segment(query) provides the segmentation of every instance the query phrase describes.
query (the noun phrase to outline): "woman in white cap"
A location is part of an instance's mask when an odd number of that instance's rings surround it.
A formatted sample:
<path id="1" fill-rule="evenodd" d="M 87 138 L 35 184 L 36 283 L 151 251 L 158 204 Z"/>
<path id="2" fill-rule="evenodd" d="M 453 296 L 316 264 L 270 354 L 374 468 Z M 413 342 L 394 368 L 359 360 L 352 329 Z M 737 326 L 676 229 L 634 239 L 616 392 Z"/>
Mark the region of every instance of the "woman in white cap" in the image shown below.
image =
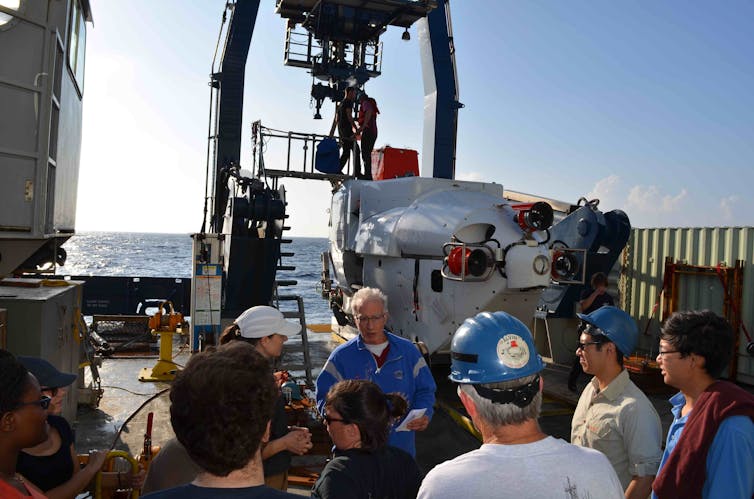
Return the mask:
<path id="1" fill-rule="evenodd" d="M 47 410 L 48 435 L 46 440 L 33 447 L 24 449 L 19 453 L 17 464 L 18 472 L 44 492 L 48 498 L 55 499 L 73 498 L 89 484 L 104 463 L 107 453 L 102 451 L 91 451 L 87 465 L 83 468 L 80 467 L 74 445 L 74 435 L 69 423 L 61 416 L 63 400 L 68 388 L 78 377 L 74 374 L 61 372 L 45 359 L 34 357 L 19 356 L 17 360 L 37 378 L 42 395 L 49 397 L 51 401 Z"/>
<path id="2" fill-rule="evenodd" d="M 222 334 L 219 341 L 223 344 L 233 341 L 242 341 L 250 343 L 264 356 L 271 361 L 282 354 L 283 345 L 291 335 L 300 334 L 302 326 L 287 321 L 279 310 L 269 306 L 255 306 L 244 311 Z M 295 427 L 288 427 L 284 401 L 282 393 L 275 406 L 270 429 L 270 440 L 262 449 L 263 462 L 266 485 L 281 490 L 287 490 L 288 474 L 292 454 L 302 455 L 312 448 L 311 435 L 307 428 Z M 276 372 L 276 378 L 281 385 L 286 379 Z"/>

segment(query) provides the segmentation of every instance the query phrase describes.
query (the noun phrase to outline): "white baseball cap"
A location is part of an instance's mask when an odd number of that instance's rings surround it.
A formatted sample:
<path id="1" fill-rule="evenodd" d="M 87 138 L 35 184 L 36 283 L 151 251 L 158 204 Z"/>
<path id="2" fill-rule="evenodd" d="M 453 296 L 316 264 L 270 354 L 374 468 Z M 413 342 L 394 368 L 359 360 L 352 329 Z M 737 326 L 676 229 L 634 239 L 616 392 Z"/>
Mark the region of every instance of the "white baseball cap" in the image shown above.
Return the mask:
<path id="1" fill-rule="evenodd" d="M 239 328 L 240 336 L 246 338 L 261 338 L 275 334 L 279 334 L 287 336 L 298 334 L 301 332 L 301 325 L 287 321 L 279 310 L 269 306 L 254 306 L 243 312 L 234 322 Z"/>

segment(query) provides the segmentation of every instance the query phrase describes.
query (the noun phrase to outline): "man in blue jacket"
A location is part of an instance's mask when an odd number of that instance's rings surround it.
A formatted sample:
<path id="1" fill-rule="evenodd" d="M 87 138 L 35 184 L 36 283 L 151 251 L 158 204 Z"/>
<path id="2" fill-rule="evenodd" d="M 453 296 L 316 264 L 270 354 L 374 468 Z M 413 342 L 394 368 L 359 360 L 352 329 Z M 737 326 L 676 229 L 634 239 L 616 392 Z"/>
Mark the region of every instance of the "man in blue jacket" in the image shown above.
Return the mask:
<path id="1" fill-rule="evenodd" d="M 409 422 L 406 426 L 409 431 L 396 431 L 397 424 L 392 426 L 388 444 L 400 448 L 415 457 L 416 451 L 413 431 L 425 431 L 432 416 L 435 398 L 436 384 L 422 355 L 412 342 L 388 332 L 384 328 L 387 318 L 387 298 L 379 289 L 366 287 L 355 293 L 351 301 L 351 308 L 360 334 L 334 350 L 325 364 L 316 382 L 316 396 L 318 409 L 322 414 L 327 393 L 333 384 L 346 379 L 365 379 L 376 383 L 385 393 L 398 392 L 407 399 L 409 409 L 426 409 L 424 415 Z"/>

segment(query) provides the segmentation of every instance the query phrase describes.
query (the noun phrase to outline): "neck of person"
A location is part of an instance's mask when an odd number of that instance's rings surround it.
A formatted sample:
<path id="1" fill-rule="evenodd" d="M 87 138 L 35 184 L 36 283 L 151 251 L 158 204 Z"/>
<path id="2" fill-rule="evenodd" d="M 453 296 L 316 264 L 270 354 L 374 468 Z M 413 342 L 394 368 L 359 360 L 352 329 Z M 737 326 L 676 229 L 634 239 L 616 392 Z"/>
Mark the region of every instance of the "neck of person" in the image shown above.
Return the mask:
<path id="1" fill-rule="evenodd" d="M 212 488 L 245 488 L 264 485 L 264 476 L 261 456 L 261 452 L 259 449 L 254 457 L 243 467 L 239 469 L 231 471 L 227 476 L 221 476 L 215 475 L 207 471 L 200 472 L 191 484 L 199 487 Z"/>
<path id="2" fill-rule="evenodd" d="M 595 375 L 596 379 L 597 379 L 600 392 L 604 391 L 611 382 L 623 371 L 623 367 L 616 362 L 614 362 L 606 366 L 601 373 Z"/>
<path id="3" fill-rule="evenodd" d="M 696 372 L 691 378 L 683 387 L 679 387 L 679 389 L 683 394 L 686 400 L 682 413 L 684 415 L 693 408 L 694 405 L 702 393 L 712 384 L 717 381 L 705 372 Z"/>
<path id="4" fill-rule="evenodd" d="M 547 437 L 547 435 L 543 433 L 536 420 L 529 419 L 520 424 L 512 425 L 493 426 L 480 418 L 475 418 L 479 421 L 473 421 L 479 429 L 482 435 L 484 444 L 513 445 L 518 445 L 531 443 L 539 441 Z"/>

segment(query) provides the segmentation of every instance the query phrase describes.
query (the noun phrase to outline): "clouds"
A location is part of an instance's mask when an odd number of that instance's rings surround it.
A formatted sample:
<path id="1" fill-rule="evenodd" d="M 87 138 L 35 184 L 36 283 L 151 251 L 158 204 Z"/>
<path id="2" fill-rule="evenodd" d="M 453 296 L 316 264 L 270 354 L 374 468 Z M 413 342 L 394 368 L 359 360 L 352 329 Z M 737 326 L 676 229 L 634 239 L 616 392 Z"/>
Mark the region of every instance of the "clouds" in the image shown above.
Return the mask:
<path id="1" fill-rule="evenodd" d="M 752 204 L 735 194 L 729 194 L 722 197 L 706 189 L 701 190 L 682 185 L 675 186 L 672 190 L 653 184 L 636 184 L 632 185 L 620 176 L 613 174 L 598 180 L 587 196 L 588 199 L 600 199 L 599 207 L 603 212 L 615 209 L 621 209 L 627 213 L 634 227 L 676 227 L 741 226 L 752 225 L 751 208 L 743 205 Z"/>

